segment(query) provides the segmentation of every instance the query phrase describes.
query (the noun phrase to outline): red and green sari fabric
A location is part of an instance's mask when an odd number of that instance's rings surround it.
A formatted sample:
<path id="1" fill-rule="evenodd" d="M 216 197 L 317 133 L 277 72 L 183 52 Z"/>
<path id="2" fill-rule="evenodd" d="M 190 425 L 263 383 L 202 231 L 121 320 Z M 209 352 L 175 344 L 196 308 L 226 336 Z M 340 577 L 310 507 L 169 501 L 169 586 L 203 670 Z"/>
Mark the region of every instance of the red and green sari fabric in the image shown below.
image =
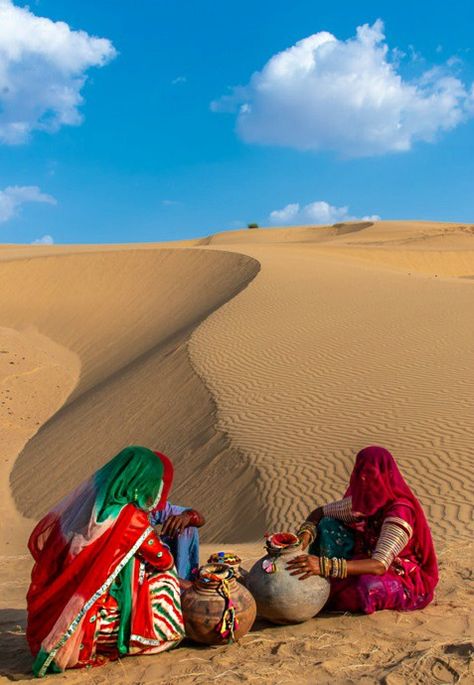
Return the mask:
<path id="1" fill-rule="evenodd" d="M 30 537 L 29 548 L 35 561 L 27 599 L 28 609 L 27 639 L 35 659 L 32 672 L 39 677 L 66 669 L 101 664 L 107 659 L 131 654 L 162 651 L 177 644 L 184 635 L 178 582 L 171 553 L 156 535 L 149 522 L 149 511 L 165 505 L 172 478 L 172 465 L 168 460 L 143 447 L 129 447 L 122 451 L 41 520 Z"/>

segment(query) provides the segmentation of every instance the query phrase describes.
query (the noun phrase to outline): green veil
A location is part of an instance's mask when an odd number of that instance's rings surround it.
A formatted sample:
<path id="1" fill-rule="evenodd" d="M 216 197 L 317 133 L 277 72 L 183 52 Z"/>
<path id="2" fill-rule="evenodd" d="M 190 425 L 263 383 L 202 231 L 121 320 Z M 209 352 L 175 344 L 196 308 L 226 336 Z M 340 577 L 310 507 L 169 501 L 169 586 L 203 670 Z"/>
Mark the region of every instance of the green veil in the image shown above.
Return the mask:
<path id="1" fill-rule="evenodd" d="M 137 507 L 146 511 L 150 510 L 157 503 L 163 488 L 164 465 L 152 450 L 138 446 L 129 446 L 119 453 L 99 470 L 94 477 L 97 490 L 96 504 L 97 518 L 99 522 L 111 517 L 116 518 L 124 506 L 129 503 L 135 503 Z M 117 638 L 119 653 L 123 655 L 128 653 L 130 634 L 132 600 L 131 593 L 133 560 L 129 560 L 110 588 L 110 592 L 117 600 L 121 617 L 119 631 Z"/>
<path id="2" fill-rule="evenodd" d="M 109 517 L 116 518 L 124 506 L 129 503 L 135 503 L 140 509 L 147 510 L 151 509 L 160 496 L 163 486 L 163 463 L 152 450 L 138 446 L 128 446 L 95 473 L 94 479 L 97 492 L 96 501 L 97 521 L 102 522 Z"/>

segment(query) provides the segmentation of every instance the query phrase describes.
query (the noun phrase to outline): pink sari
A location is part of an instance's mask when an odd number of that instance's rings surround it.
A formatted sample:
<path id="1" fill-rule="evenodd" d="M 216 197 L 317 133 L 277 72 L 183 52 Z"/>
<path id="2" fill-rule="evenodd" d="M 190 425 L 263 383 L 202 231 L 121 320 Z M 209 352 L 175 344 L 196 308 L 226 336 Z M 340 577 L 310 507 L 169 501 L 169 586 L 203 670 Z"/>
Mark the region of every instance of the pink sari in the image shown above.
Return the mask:
<path id="1" fill-rule="evenodd" d="M 355 531 L 355 545 L 353 558 L 367 558 L 374 551 L 385 517 L 397 518 L 407 523 L 413 531 L 408 543 L 383 576 L 368 575 L 354 576 L 332 583 L 330 606 L 333 610 L 371 612 L 382 609 L 413 610 L 422 608 L 431 602 L 438 579 L 438 566 L 430 529 L 420 503 L 404 480 L 392 455 L 382 447 L 372 446 L 364 449 L 357 455 L 356 461 L 345 496 L 352 496 L 352 511 L 362 517 L 360 521 L 348 526 Z"/>

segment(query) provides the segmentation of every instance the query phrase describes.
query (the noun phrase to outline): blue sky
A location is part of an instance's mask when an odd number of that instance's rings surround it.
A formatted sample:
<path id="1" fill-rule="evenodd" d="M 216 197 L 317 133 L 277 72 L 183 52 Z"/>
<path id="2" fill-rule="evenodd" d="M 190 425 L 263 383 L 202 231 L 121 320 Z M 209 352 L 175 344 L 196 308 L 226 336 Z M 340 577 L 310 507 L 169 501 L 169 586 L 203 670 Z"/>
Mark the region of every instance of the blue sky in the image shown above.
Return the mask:
<path id="1" fill-rule="evenodd" d="M 10 0 L 0 0 L 14 22 L 2 36 L 0 14 L 0 57 L 10 70 L 10 84 L 0 97 L 0 242 L 31 242 L 48 234 L 58 243 L 151 241 L 180 239 L 243 226 L 249 221 L 269 223 L 310 223 L 327 214 L 330 220 L 377 215 L 384 219 L 421 219 L 474 222 L 474 98 L 470 90 L 474 79 L 473 8 L 467 1 L 438 2 L 321 2 L 305 0 L 248 2 L 136 0 L 133 4 L 109 0 L 72 2 L 40 0 L 29 4 L 31 14 L 48 19 L 53 36 L 59 29 L 51 22 L 63 21 L 70 27 L 63 48 L 53 52 L 37 38 L 38 61 L 23 45 L 20 60 L 15 32 L 35 32 L 38 25 L 13 10 Z M 312 46 L 308 41 L 280 59 L 275 55 L 324 30 L 334 35 L 317 53 L 317 69 L 301 75 L 300 68 Z M 58 85 L 81 94 L 82 104 L 44 104 L 44 91 L 58 92 Z M 380 75 L 384 101 L 380 104 L 373 87 Z M 386 74 L 380 51 L 386 44 L 390 73 Z M 32 124 L 18 135 L 11 121 Z M 403 125 L 390 118 L 392 99 Z M 372 29 L 355 39 L 357 28 L 367 23 Z M 93 43 L 95 36 L 110 42 Z M 86 32 L 76 40 L 75 31 Z"/>

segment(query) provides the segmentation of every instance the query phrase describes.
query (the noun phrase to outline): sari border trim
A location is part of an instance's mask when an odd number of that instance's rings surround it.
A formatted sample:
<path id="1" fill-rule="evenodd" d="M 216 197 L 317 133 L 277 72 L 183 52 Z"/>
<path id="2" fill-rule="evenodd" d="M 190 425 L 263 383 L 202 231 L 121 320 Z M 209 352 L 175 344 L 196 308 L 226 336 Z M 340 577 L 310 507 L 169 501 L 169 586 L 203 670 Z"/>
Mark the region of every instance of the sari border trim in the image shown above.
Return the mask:
<path id="1" fill-rule="evenodd" d="M 44 677 L 51 663 L 60 649 L 62 648 L 75 631 L 84 616 L 97 600 L 105 593 L 117 576 L 144 541 L 153 531 L 153 527 L 149 526 L 140 536 L 120 562 L 94 594 L 86 602 L 70 624 L 67 630 L 49 653 L 38 673 L 38 677 Z"/>
<path id="2" fill-rule="evenodd" d="M 134 634 L 130 635 L 130 642 L 136 642 L 142 644 L 146 646 L 160 646 L 168 642 L 172 642 L 177 641 L 183 639 L 184 633 L 180 634 L 177 632 L 169 636 L 168 640 L 160 640 L 149 638 L 144 637 L 140 635 Z"/>

